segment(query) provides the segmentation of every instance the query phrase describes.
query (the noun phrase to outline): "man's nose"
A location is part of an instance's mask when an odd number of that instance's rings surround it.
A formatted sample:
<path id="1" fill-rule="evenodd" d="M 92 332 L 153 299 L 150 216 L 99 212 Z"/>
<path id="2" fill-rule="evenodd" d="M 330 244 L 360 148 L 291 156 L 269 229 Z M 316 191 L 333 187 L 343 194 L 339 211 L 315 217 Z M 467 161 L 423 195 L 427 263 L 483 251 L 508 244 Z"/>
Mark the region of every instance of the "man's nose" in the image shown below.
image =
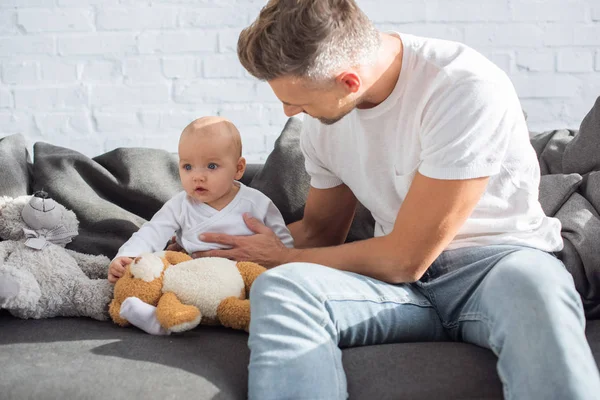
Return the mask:
<path id="1" fill-rule="evenodd" d="M 296 106 L 286 105 L 284 104 L 283 106 L 284 112 L 287 117 L 291 117 L 300 113 L 303 111 L 302 107 Z"/>

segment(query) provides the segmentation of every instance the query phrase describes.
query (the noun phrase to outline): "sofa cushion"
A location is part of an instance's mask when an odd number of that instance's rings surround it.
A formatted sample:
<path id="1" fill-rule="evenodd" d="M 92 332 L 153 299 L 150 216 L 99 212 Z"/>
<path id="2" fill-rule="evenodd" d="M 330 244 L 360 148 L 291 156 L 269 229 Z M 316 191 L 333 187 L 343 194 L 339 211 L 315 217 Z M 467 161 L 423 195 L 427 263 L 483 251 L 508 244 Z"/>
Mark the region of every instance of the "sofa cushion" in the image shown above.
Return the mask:
<path id="1" fill-rule="evenodd" d="M 45 398 L 125 399 L 138 398 L 156 399 L 175 398 L 217 399 L 246 399 L 249 352 L 246 344 L 247 335 L 243 332 L 222 328 L 201 327 L 181 335 L 151 336 L 133 328 L 121 328 L 109 322 L 101 322 L 83 318 L 60 318 L 41 320 L 19 320 L 0 312 L 0 365 L 6 366 L 0 376 L 0 397 L 4 399 Z M 496 372 L 496 358 L 491 351 L 466 343 L 435 342 L 394 344 L 343 349 L 343 363 L 348 376 L 350 399 L 460 399 L 470 398 L 502 399 L 502 388 Z M 600 321 L 588 321 L 587 336 L 596 360 L 600 362 Z"/>
<path id="2" fill-rule="evenodd" d="M 31 194 L 29 169 L 31 165 L 27 144 L 23 136 L 18 134 L 0 138 L 0 196 L 4 196 L 17 197 L 23 195 Z"/>

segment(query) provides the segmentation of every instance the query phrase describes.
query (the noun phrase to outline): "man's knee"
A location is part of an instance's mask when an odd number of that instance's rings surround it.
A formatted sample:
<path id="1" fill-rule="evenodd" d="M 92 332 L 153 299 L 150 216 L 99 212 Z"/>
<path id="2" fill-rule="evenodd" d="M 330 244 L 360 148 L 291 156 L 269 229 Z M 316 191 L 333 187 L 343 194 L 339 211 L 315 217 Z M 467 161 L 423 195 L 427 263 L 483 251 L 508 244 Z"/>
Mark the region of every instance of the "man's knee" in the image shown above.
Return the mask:
<path id="1" fill-rule="evenodd" d="M 291 292 L 296 291 L 300 288 L 305 287 L 310 283 L 310 279 L 317 279 L 319 271 L 327 267 L 314 264 L 296 262 L 282 265 L 268 270 L 258 276 L 251 288 L 250 299 L 256 299 L 260 297 L 273 295 L 279 292 Z"/>
<path id="2" fill-rule="evenodd" d="M 571 276 L 560 261 L 548 253 L 532 249 L 524 249 L 508 255 L 497 264 L 489 274 L 490 285 L 503 292 L 507 298 L 512 298 L 523 307 L 528 307 L 528 303 L 537 307 L 542 304 L 546 304 L 551 307 L 554 301 L 578 301 L 579 297 L 575 289 Z"/>

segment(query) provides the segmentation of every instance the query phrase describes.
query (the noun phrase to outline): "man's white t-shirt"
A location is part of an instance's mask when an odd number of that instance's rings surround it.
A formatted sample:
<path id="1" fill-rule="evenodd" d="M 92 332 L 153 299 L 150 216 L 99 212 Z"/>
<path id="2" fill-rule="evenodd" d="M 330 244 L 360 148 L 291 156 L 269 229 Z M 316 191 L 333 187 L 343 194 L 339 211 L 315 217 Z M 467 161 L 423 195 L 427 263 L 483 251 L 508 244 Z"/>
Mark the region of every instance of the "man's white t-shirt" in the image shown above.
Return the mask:
<path id="1" fill-rule="evenodd" d="M 394 90 L 386 100 L 374 108 L 354 110 L 340 121 L 328 126 L 308 116 L 304 119 L 301 145 L 312 186 L 320 190 L 346 184 L 362 204 L 371 211 L 375 220 L 375 236 L 387 235 L 392 231 L 397 214 L 417 171 L 427 177 L 438 179 L 467 179 L 489 176 L 490 180 L 484 195 L 447 249 L 498 244 L 524 245 L 547 251 L 559 251 L 563 246 L 558 219 L 546 217 L 538 200 L 540 173 L 536 154 L 530 143 L 528 131 L 520 103 L 512 83 L 505 73 L 476 51 L 460 43 L 400 34 L 404 48 L 402 69 Z"/>
<path id="2" fill-rule="evenodd" d="M 231 235 L 242 236 L 255 234 L 247 227 L 243 219 L 243 213 L 249 213 L 274 231 L 274 232 L 287 247 L 293 247 L 293 239 L 280 212 L 271 200 L 260 191 L 246 186 L 240 182 L 236 182 L 240 189 L 232 201 L 221 210 L 217 210 L 206 204 L 191 199 L 185 191 L 181 191 L 165 203 L 162 208 L 125 243 L 120 248 L 116 256 L 136 257 L 144 253 L 151 253 L 163 250 L 167 241 L 176 233 L 177 243 L 190 253 L 215 249 L 228 248 L 222 244 L 203 242 L 199 238 L 200 233 L 223 233 Z"/>

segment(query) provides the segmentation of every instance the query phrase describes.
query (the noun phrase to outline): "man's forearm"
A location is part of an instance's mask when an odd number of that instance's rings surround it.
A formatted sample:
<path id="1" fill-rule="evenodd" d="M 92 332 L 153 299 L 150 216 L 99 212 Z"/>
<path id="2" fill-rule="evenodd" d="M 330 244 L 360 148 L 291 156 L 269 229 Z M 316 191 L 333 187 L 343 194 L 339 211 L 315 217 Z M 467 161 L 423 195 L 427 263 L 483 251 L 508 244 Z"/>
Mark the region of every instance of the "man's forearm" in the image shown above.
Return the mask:
<path id="1" fill-rule="evenodd" d="M 412 264 L 406 257 L 403 261 L 398 255 L 398 249 L 388 237 L 380 237 L 331 247 L 286 249 L 282 263 L 297 262 L 309 262 L 327 266 L 372 277 L 390 283 L 397 283 L 412 282 L 418 280 L 427 268 L 426 266 Z"/>
<path id="2" fill-rule="evenodd" d="M 292 223 L 287 226 L 294 240 L 294 247 L 297 249 L 313 248 L 336 245 L 344 242 L 345 236 L 342 240 L 338 237 L 334 237 L 325 230 L 324 229 L 319 231 L 315 230 L 310 230 L 304 222 L 305 221 L 302 220 Z"/>

